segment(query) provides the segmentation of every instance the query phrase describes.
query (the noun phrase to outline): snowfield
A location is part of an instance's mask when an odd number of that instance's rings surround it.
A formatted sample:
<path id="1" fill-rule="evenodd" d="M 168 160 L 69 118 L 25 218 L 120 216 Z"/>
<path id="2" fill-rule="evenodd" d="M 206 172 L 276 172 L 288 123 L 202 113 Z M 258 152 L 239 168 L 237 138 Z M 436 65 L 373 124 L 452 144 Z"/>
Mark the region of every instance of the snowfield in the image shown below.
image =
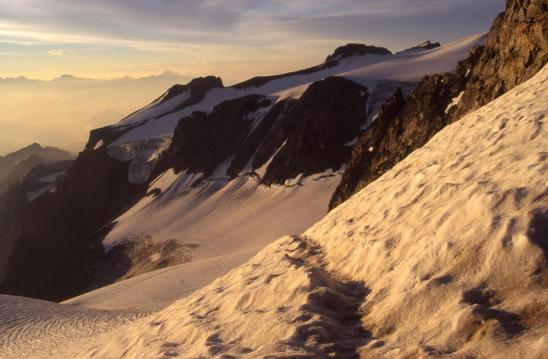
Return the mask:
<path id="1" fill-rule="evenodd" d="M 197 175 L 176 175 L 170 170 L 158 178 L 150 188 L 162 189 L 163 195 L 155 198 L 151 196 L 146 197 L 117 219 L 118 223 L 103 242 L 108 248 L 127 238 L 137 241 L 149 236 L 155 243 L 175 239 L 181 244 L 196 246 L 192 261 L 173 267 L 150 273 L 84 294 L 67 302 L 102 309 L 120 309 L 129 307 L 145 309 L 158 309 L 203 286 L 248 260 L 267 244 L 288 233 L 300 233 L 323 217 L 328 211 L 327 204 L 340 179 L 340 172 L 324 178 L 319 174 L 302 180 L 303 186 L 276 186 L 270 187 L 260 184 L 255 177 L 245 176 L 229 181 L 222 179 L 213 180 L 197 188 L 189 187 Z M 172 278 L 168 281 L 157 281 L 159 275 L 163 278 Z M 155 289 L 149 290 L 151 284 Z"/>
<path id="2" fill-rule="evenodd" d="M 548 133 L 546 126 L 548 87 L 548 71 L 547 66 L 532 79 L 441 131 L 426 144 L 299 236 L 286 236 L 268 245 L 249 261 L 209 284 L 152 315 L 123 325 L 102 320 L 98 311 L 89 309 L 89 325 L 94 336 L 74 330 L 80 323 L 71 316 L 74 306 L 52 304 L 17 298 L 3 299 L 3 313 L 17 307 L 34 313 L 12 323 L 0 319 L 0 352 L 7 357 L 140 358 L 165 357 L 199 358 L 206 357 L 319 357 L 333 355 L 343 357 L 424 357 L 429 356 L 531 358 L 543 358 L 548 349 L 547 223 L 548 217 L 547 177 Z M 49 326 L 48 336 L 61 338 L 57 341 L 31 341 L 40 329 L 55 320 L 41 314 L 52 311 L 68 322 L 60 326 Z M 98 333 L 106 325 L 114 329 L 110 332 Z M 164 271 L 154 278 L 162 283 Z"/>

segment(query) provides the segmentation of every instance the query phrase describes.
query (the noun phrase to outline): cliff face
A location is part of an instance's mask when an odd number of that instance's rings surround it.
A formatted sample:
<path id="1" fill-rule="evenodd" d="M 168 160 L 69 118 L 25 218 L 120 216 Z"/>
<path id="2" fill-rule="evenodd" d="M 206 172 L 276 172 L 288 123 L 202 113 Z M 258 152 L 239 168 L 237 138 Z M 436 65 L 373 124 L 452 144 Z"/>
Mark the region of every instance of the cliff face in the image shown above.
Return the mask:
<path id="1" fill-rule="evenodd" d="M 274 145 L 265 144 L 260 150 L 264 152 L 270 152 L 274 154 L 270 159 L 263 180 L 267 183 L 282 183 L 299 175 L 307 176 L 311 174 L 323 172 L 329 169 L 337 170 L 349 160 L 351 152 L 351 143 L 358 135 L 366 117 L 366 106 L 369 95 L 367 89 L 346 79 L 333 77 L 315 83 L 310 86 L 300 99 L 289 103 L 280 120 L 271 130 L 274 134 L 266 138 L 282 138 L 284 142 Z M 257 166 L 266 163 L 259 160 L 253 163 Z M 271 151 L 263 151 L 269 147 Z"/>
<path id="2" fill-rule="evenodd" d="M 215 107 L 211 113 L 196 112 L 180 121 L 175 131 L 170 147 L 162 157 L 157 173 L 172 167 L 177 171 L 204 175 L 200 179 L 216 176 L 233 178 L 241 174 L 255 173 L 266 184 L 280 184 L 301 174 L 305 176 L 331 169 L 338 169 L 350 159 L 351 146 L 346 145 L 358 135 L 366 117 L 365 109 L 368 97 L 367 89 L 343 78 L 332 77 L 312 84 L 299 99 L 288 99 L 275 103 L 266 96 L 252 95 L 224 102 Z M 222 173 L 214 173 L 216 169 L 222 167 Z"/>
<path id="3" fill-rule="evenodd" d="M 436 133 L 448 124 L 461 118 L 463 114 L 481 107 L 536 74 L 548 62 L 548 14 L 546 2 L 541 0 L 508 0 L 506 11 L 498 16 L 491 28 L 486 46 L 473 49 L 468 59 L 460 63 L 455 71 L 441 75 L 425 77 L 407 101 L 403 101 L 398 93 L 383 108 L 380 115 L 370 128 L 362 134 L 353 150 L 352 158 L 330 203 L 330 208 L 333 208 L 373 181 L 413 151 L 421 147 Z"/>
<path id="4" fill-rule="evenodd" d="M 470 72 L 470 76 L 461 100 L 451 115 L 452 120 L 458 119 L 464 114 L 486 104 L 535 75 L 548 61 L 548 3 L 543 0 L 507 0 L 507 6 L 506 11 L 498 16 L 493 25 L 488 37 L 487 43 L 481 57 Z"/>

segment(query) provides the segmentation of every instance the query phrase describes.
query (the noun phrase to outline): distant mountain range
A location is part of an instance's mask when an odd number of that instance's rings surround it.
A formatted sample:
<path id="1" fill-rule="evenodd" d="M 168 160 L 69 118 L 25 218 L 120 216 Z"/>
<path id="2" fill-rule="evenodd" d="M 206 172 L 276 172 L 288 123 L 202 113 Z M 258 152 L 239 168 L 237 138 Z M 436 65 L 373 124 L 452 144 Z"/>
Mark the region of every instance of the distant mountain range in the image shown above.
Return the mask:
<path id="1" fill-rule="evenodd" d="M 47 80 L 31 79 L 24 76 L 0 78 L 0 85 L 9 84 L 50 84 L 63 83 L 65 84 L 78 82 L 80 83 L 84 82 L 91 83 L 93 82 L 98 83 L 104 83 L 129 82 L 138 81 L 142 82 L 160 80 L 173 79 L 177 82 L 188 82 L 192 77 L 180 75 L 172 71 L 167 70 L 157 75 L 155 75 L 140 77 L 134 77 L 128 76 L 110 79 L 95 79 L 79 77 L 69 74 L 63 74 L 58 77 L 48 81 Z"/>

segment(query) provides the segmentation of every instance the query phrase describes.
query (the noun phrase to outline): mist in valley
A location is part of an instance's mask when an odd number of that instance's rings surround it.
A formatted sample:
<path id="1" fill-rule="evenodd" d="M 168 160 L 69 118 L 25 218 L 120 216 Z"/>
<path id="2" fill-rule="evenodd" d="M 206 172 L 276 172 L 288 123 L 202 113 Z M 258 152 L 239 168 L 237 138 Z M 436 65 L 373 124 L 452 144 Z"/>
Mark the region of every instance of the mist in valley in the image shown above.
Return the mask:
<path id="1" fill-rule="evenodd" d="M 55 146 L 76 153 L 82 150 L 91 129 L 115 123 L 132 112 L 146 105 L 158 97 L 171 86 L 177 83 L 186 83 L 191 79 L 171 72 L 165 72 L 159 75 L 140 78 L 127 77 L 110 80 L 98 80 L 78 78 L 70 75 L 64 75 L 50 81 L 31 80 L 23 77 L 0 79 L 0 131 L 2 138 L 0 145 L 0 155 L 12 152 L 34 142 L 49 146 Z"/>

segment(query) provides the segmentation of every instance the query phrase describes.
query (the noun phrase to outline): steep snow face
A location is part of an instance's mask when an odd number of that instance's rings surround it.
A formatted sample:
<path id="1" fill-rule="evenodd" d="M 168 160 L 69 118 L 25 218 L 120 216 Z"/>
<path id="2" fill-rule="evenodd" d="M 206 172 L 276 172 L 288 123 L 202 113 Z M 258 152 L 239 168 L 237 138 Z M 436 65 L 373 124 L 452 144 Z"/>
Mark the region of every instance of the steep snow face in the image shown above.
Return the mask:
<path id="1" fill-rule="evenodd" d="M 118 331 L 97 336 L 83 347 L 68 345 L 62 353 L 76 357 L 104 357 L 121 356 L 139 358 L 174 355 L 189 357 L 232 355 L 238 357 L 278 356 L 300 354 L 309 356 L 362 354 L 367 357 L 398 357 L 444 355 L 491 357 L 495 356 L 541 358 L 548 350 L 546 331 L 548 312 L 546 229 L 548 206 L 546 193 L 548 133 L 545 123 L 548 107 L 542 99 L 548 97 L 548 70 L 546 66 L 538 75 L 488 105 L 440 131 L 425 145 L 333 211 L 301 236 L 285 237 L 267 246 L 247 263 L 149 318 L 137 321 Z"/>
<path id="2" fill-rule="evenodd" d="M 340 60 L 338 65 L 310 73 L 291 75 L 269 81 L 257 87 L 239 87 L 215 88 L 209 91 L 202 101 L 177 110 L 178 106 L 190 97 L 188 90 L 163 102 L 161 98 L 115 125 L 121 128 L 131 125 L 136 126 L 122 134 L 119 138 L 108 145 L 110 153 L 116 153 L 115 158 L 131 157 L 134 142 L 142 143 L 144 141 L 150 145 L 155 143 L 159 145 L 153 150 L 151 146 L 146 152 L 162 152 L 161 142 L 156 140 L 170 137 L 179 121 L 197 111 L 209 113 L 217 105 L 223 102 L 253 94 L 267 95 L 275 101 L 298 98 L 303 94 L 311 83 L 333 76 L 341 76 L 368 87 L 370 95 L 378 100 L 370 109 L 374 114 L 381 102 L 393 93 L 386 93 L 386 82 L 393 82 L 392 88 L 404 87 L 405 92 L 409 93 L 417 81 L 424 75 L 451 70 L 458 61 L 466 57 L 470 48 L 483 42 L 485 38 L 484 33 L 462 39 L 438 48 L 419 52 L 405 52 L 394 55 L 384 55 L 372 54 L 351 56 Z M 151 173 L 145 169 L 152 167 L 139 165 L 140 178 L 146 180 Z M 378 83 L 383 83 L 378 92 L 374 91 Z M 371 115 L 369 121 L 373 120 Z"/>

